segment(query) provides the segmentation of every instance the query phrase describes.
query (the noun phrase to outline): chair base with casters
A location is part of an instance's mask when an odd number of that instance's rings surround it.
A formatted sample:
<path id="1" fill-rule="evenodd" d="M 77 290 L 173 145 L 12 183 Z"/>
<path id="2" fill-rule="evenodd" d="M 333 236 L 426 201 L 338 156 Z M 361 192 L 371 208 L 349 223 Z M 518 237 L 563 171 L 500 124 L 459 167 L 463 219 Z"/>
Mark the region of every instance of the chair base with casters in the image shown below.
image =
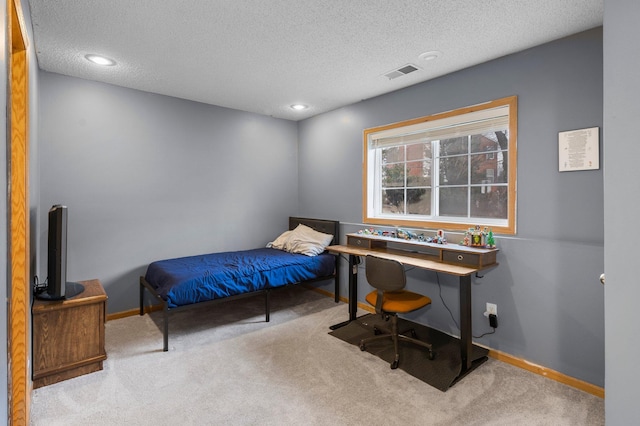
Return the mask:
<path id="1" fill-rule="evenodd" d="M 367 280 L 376 289 L 368 294 L 365 298 L 367 302 L 376 307 L 376 312 L 391 322 L 391 329 L 382 334 L 379 328 L 374 327 L 375 336 L 360 340 L 359 348 L 364 351 L 368 343 L 382 339 L 392 339 L 394 346 L 395 357 L 390 366 L 392 369 L 396 369 L 400 363 L 399 348 L 399 341 L 405 341 L 426 348 L 428 352 L 428 359 L 433 360 L 435 355 L 431 344 L 417 339 L 414 330 L 399 332 L 398 325 L 398 314 L 405 314 L 422 308 L 432 303 L 430 298 L 420 294 L 405 290 L 406 280 L 405 271 L 401 264 L 395 261 L 368 255 L 366 261 Z M 412 337 L 403 334 L 409 332 Z"/>

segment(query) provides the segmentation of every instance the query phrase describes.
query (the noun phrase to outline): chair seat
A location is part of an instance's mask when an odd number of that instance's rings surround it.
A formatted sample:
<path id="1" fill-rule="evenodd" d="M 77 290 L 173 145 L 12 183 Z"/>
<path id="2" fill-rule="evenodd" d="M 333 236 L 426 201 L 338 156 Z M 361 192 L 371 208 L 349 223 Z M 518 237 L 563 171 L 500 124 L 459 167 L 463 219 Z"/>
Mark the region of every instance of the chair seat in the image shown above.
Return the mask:
<path id="1" fill-rule="evenodd" d="M 432 302 L 429 297 L 409 291 L 403 290 L 402 291 L 392 292 L 385 292 L 382 306 L 382 310 L 386 312 L 399 313 L 408 313 L 428 305 Z M 375 290 L 366 295 L 365 300 L 373 306 L 376 306 L 377 298 L 377 290 Z"/>

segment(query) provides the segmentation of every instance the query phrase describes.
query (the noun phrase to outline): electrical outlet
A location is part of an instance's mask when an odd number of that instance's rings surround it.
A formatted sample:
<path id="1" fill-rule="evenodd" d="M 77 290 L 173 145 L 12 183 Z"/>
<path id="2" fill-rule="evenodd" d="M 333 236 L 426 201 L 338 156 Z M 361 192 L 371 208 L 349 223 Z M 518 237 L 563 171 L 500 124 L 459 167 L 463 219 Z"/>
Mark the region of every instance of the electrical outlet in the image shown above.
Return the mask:
<path id="1" fill-rule="evenodd" d="M 487 316 L 490 315 L 496 315 L 497 317 L 497 305 L 495 304 L 490 303 L 486 303 L 486 310 Z"/>

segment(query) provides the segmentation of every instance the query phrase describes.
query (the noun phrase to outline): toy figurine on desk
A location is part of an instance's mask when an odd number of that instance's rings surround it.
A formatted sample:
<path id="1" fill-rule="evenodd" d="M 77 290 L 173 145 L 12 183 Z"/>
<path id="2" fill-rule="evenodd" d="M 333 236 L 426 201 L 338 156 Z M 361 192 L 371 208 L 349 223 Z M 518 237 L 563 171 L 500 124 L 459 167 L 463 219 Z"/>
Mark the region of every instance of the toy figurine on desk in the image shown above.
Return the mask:
<path id="1" fill-rule="evenodd" d="M 424 233 L 417 234 L 404 229 L 398 228 L 396 231 L 396 236 L 401 239 L 408 240 L 415 240 L 429 243 L 446 244 L 446 239 L 442 230 L 439 230 L 435 237 L 425 237 Z"/>
<path id="2" fill-rule="evenodd" d="M 432 242 L 438 244 L 447 244 L 447 242 L 444 231 L 442 230 L 438 230 L 435 237 L 433 238 Z"/>
<path id="3" fill-rule="evenodd" d="M 491 229 L 489 232 L 487 236 L 486 245 L 487 248 L 494 248 L 496 247 L 495 240 Z"/>
<path id="4" fill-rule="evenodd" d="M 482 231 L 479 225 L 476 225 L 475 228 L 469 228 L 460 244 L 466 246 L 482 248 L 495 248 L 496 246 L 494 237 L 492 231 L 486 227 Z"/>
<path id="5" fill-rule="evenodd" d="M 484 247 L 485 245 L 485 234 L 479 230 L 479 226 L 475 226 L 477 227 L 471 235 L 471 247 Z"/>
<path id="6" fill-rule="evenodd" d="M 372 235 L 377 235 L 377 232 L 372 228 L 366 228 L 363 230 L 358 231 L 359 234 Z"/>
<path id="7" fill-rule="evenodd" d="M 376 230 L 373 228 L 368 228 L 363 230 L 359 230 L 356 232 L 360 235 L 374 235 L 386 237 L 391 237 L 395 238 L 396 236 L 395 232 L 388 231 Z"/>
<path id="8" fill-rule="evenodd" d="M 431 237 L 425 237 L 424 233 L 419 234 L 402 228 L 397 228 L 395 232 L 391 231 L 387 231 L 377 230 L 373 228 L 365 228 L 357 231 L 357 234 L 362 235 L 370 235 L 388 237 L 416 241 L 438 244 L 448 244 L 443 230 L 438 230 L 435 236 Z"/>
<path id="9" fill-rule="evenodd" d="M 401 239 L 408 240 L 412 240 L 419 239 L 417 235 L 409 231 L 404 229 L 398 228 L 396 231 L 396 236 Z"/>

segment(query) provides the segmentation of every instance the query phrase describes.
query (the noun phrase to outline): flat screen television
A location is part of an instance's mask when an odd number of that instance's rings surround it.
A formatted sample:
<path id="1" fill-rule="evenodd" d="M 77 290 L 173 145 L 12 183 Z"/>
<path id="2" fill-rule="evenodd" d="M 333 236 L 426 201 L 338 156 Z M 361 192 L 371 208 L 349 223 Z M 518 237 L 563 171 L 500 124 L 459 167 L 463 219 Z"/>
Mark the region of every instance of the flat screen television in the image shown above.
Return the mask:
<path id="1" fill-rule="evenodd" d="M 66 206 L 56 204 L 52 206 L 48 214 L 48 259 L 47 270 L 48 274 L 46 288 L 42 291 L 35 294 L 38 299 L 51 300 L 61 300 L 75 296 L 83 291 L 84 287 L 82 284 L 74 282 L 68 282 L 66 277 L 67 265 L 67 218 L 68 214 Z"/>

